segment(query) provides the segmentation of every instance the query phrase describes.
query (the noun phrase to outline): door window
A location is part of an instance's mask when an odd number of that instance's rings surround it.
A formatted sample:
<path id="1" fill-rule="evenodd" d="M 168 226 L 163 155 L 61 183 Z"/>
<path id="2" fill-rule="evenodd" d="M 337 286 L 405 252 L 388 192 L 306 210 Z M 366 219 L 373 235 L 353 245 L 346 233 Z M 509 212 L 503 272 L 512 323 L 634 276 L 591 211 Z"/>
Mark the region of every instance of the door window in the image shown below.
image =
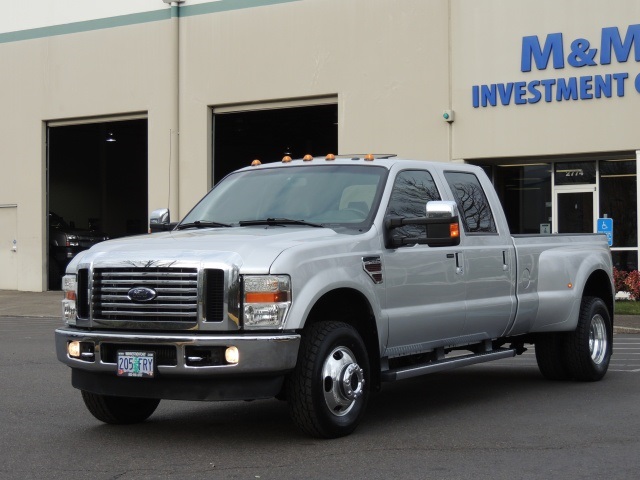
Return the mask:
<path id="1" fill-rule="evenodd" d="M 470 233 L 497 233 L 495 222 L 488 200 L 482 188 L 478 179 L 474 174 L 466 172 L 445 172 L 445 177 L 451 189 L 458 206 L 465 232 Z"/>
<path id="2" fill-rule="evenodd" d="M 426 202 L 431 201 L 440 200 L 441 198 L 434 181 L 430 173 L 423 170 L 407 170 L 399 173 L 396 178 L 387 210 L 387 215 L 407 218 L 424 217 L 426 214 Z M 393 238 L 426 236 L 425 225 L 407 225 L 402 227 L 394 229 L 392 233 Z"/>
<path id="3" fill-rule="evenodd" d="M 558 223 L 557 233 L 593 233 L 594 209 L 594 195 L 593 191 L 582 191 L 572 192 L 557 192 L 557 199 Z"/>

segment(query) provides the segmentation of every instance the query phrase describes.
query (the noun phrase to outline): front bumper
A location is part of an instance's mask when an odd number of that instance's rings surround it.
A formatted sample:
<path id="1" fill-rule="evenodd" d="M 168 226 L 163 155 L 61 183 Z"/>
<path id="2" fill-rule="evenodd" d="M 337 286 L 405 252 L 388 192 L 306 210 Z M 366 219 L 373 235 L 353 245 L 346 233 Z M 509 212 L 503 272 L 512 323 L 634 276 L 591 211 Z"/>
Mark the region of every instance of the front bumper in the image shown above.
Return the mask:
<path id="1" fill-rule="evenodd" d="M 197 334 L 129 333 L 117 331 L 90 331 L 67 327 L 55 330 L 56 352 L 58 359 L 73 369 L 73 385 L 77 388 L 107 395 L 144 396 L 173 399 L 216 400 L 263 398 L 275 395 L 286 373 L 292 370 L 296 363 L 300 339 L 300 334 L 247 334 L 225 335 Z M 119 349 L 150 351 L 157 351 L 156 371 L 153 379 L 143 379 L 118 377 L 115 353 Z M 215 354 L 231 346 L 238 347 L 239 363 L 231 365 Z M 74 340 L 87 347 L 83 358 L 71 358 L 67 352 L 67 345 Z M 259 387 L 267 381 L 270 387 Z"/>

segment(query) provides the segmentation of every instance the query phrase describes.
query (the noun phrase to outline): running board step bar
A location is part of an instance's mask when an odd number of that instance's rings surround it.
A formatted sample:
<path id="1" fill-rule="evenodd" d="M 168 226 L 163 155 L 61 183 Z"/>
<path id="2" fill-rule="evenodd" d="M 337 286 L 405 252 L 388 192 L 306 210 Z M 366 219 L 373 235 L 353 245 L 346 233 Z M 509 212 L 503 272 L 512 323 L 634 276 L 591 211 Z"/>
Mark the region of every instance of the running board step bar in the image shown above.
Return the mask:
<path id="1" fill-rule="evenodd" d="M 472 354 L 438 360 L 424 364 L 420 364 L 381 372 L 381 381 L 395 381 L 448 370 L 465 366 L 482 363 L 505 358 L 514 357 L 517 353 L 515 348 L 503 348 L 477 354 Z"/>

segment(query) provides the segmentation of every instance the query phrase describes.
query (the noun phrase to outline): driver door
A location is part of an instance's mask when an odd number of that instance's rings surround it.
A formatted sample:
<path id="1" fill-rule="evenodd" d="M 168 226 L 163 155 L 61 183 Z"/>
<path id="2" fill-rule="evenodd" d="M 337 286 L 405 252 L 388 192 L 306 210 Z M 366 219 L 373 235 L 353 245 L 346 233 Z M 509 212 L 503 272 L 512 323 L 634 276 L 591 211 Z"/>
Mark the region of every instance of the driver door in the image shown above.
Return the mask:
<path id="1" fill-rule="evenodd" d="M 389 336 L 388 349 L 396 349 L 402 353 L 418 353 L 444 344 L 443 340 L 458 337 L 463 333 L 466 313 L 465 304 L 465 285 L 463 281 L 463 269 L 457 267 L 456 261 L 462 266 L 462 255 L 459 247 L 430 247 L 426 245 L 408 245 L 397 248 L 384 250 L 383 260 L 385 269 L 386 303 L 389 320 Z M 403 170 L 396 176 L 386 215 L 409 217 L 425 217 L 427 201 L 441 199 L 438 189 L 430 173 L 425 170 Z M 409 225 L 393 230 L 392 235 L 404 237 L 424 236 L 424 226 Z M 416 229 L 423 229 L 422 234 Z"/>

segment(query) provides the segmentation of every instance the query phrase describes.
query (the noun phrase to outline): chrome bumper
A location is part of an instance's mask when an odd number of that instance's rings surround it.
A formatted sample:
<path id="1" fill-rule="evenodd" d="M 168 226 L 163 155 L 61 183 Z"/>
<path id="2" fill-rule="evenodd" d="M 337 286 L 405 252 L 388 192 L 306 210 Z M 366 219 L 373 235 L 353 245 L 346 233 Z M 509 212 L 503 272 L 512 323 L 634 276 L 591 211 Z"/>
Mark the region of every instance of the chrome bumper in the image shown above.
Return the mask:
<path id="1" fill-rule="evenodd" d="M 269 375 L 285 373 L 293 369 L 296 363 L 300 339 L 300 334 L 267 334 L 201 335 L 187 334 L 131 333 L 108 331 L 86 331 L 70 328 L 60 328 L 55 331 L 56 349 L 57 359 L 73 368 L 95 373 L 116 374 L 116 363 L 105 359 L 102 348 L 108 344 L 112 349 L 119 344 L 126 345 L 126 349 L 175 348 L 176 353 L 175 365 L 160 365 L 156 362 L 157 373 L 161 377 L 216 377 L 220 378 L 249 375 Z M 194 348 L 225 348 L 231 346 L 238 347 L 240 361 L 236 364 L 200 365 L 193 362 L 189 352 Z M 67 346 L 70 341 L 85 342 L 93 348 L 93 356 L 87 354 L 82 358 L 71 358 L 67 352 Z"/>

